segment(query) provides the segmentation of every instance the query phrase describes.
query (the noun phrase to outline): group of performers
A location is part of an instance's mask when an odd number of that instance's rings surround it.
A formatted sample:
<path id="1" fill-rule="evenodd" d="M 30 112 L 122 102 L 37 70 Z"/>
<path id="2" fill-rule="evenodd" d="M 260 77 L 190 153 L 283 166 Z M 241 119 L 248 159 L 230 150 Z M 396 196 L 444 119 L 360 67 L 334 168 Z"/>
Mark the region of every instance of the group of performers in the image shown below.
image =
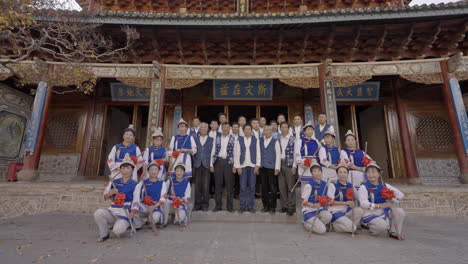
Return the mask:
<path id="1" fill-rule="evenodd" d="M 401 233 L 405 215 L 404 211 L 396 206 L 404 195 L 399 190 L 383 181 L 381 169 L 366 152 L 358 148 L 357 137 L 349 130 L 344 137 L 345 148 L 341 150 L 335 146 L 335 134 L 333 126 L 327 123 L 326 114 L 319 114 L 317 127 L 310 123 L 303 125 L 302 116 L 296 115 L 291 126 L 282 114 L 268 124 L 265 119 L 252 119 L 247 123 L 245 117 L 240 117 L 237 123 L 229 124 L 223 112 L 208 125 L 196 117 L 192 119 L 191 128 L 182 118 L 177 122 L 178 134 L 172 137 L 168 148 L 164 148 L 162 128 L 158 128 L 152 136 L 152 144 L 142 153 L 134 143 L 136 132 L 131 125 L 124 131 L 123 142 L 113 147 L 108 158 L 111 179 L 104 192 L 104 199 L 113 201 L 109 208 L 96 210 L 94 217 L 99 229 L 99 242 L 109 238 L 110 226 L 115 235 L 120 236 L 129 228 L 132 235 L 147 222 L 157 235 L 156 228 L 164 228 L 173 214 L 173 223 L 183 229 L 187 224 L 191 211 L 208 211 L 212 173 L 214 175 L 215 199 L 214 212 L 223 210 L 223 193 L 226 188 L 226 210 L 234 213 L 233 198 L 237 179 L 239 186 L 240 213 L 247 212 L 255 213 L 255 192 L 260 188 L 263 207 L 262 212 L 276 213 L 278 189 L 280 194 L 280 212 L 293 216 L 296 210 L 296 186 L 301 182 L 303 225 L 308 231 L 320 234 L 330 231 L 355 233 L 360 228 L 369 229 L 370 234 L 375 235 L 387 231 L 390 238 L 402 239 Z M 193 185 L 195 190 L 194 206 L 189 205 Z M 141 167 L 143 171 L 138 180 L 138 171 Z"/>

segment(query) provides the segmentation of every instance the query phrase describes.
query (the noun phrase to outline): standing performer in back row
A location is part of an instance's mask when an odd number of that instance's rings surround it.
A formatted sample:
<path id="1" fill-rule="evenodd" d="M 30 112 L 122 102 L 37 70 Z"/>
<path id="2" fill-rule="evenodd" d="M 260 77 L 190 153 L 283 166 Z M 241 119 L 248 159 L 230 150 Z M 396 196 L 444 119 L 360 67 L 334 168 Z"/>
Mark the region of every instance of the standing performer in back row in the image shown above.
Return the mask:
<path id="1" fill-rule="evenodd" d="M 168 155 L 172 156 L 173 161 L 172 164 L 183 164 L 185 169 L 184 178 L 188 178 L 192 177 L 192 165 L 191 156 L 197 152 L 197 147 L 193 137 L 187 134 L 187 122 L 181 118 L 177 124 L 179 134 L 176 135 L 171 138 L 170 145 L 168 151 Z M 174 168 L 171 168 L 171 176 L 173 177 L 175 176 L 175 172 Z"/>
<path id="2" fill-rule="evenodd" d="M 138 146 L 134 144 L 135 140 L 136 132 L 132 125 L 128 125 L 130 126 L 124 130 L 123 138 L 123 142 L 114 146 L 109 154 L 107 164 L 108 162 L 109 170 L 111 171 L 110 178 L 113 179 L 121 178 L 120 170 L 119 169 L 127 152 L 134 161 L 134 165 L 135 167 L 132 174 L 132 180 L 137 181 L 138 179 L 138 174 L 137 172 L 142 165 L 144 161 L 140 150 Z"/>
<path id="3" fill-rule="evenodd" d="M 320 143 L 313 137 L 314 131 L 314 126 L 310 123 L 309 123 L 303 127 L 304 134 L 305 136 L 296 140 L 295 147 L 295 160 L 299 167 L 298 172 L 299 179 L 302 181 L 307 181 L 312 179 L 312 175 L 310 169 L 313 160 L 316 160 L 318 155 L 319 150 L 321 147 Z"/>

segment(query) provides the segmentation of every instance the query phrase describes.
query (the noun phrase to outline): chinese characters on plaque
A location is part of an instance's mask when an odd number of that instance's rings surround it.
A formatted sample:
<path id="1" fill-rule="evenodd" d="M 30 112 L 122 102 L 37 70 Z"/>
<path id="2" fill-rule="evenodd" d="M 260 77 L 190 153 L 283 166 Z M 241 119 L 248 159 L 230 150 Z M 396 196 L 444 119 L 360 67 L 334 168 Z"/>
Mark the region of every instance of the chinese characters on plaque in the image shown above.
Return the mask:
<path id="1" fill-rule="evenodd" d="M 348 87 L 341 87 L 335 88 L 335 93 L 336 101 L 339 102 L 362 101 L 378 101 L 379 97 L 380 83 L 378 82 L 368 82 Z"/>
<path id="2" fill-rule="evenodd" d="M 135 101 L 139 102 L 144 101 L 150 101 L 151 89 L 149 88 L 139 88 L 120 83 L 111 83 L 111 89 L 112 101 L 125 101 L 123 102 Z"/>
<path id="3" fill-rule="evenodd" d="M 328 123 L 329 123 L 335 128 L 336 136 L 335 138 L 336 142 L 340 142 L 340 137 L 339 132 L 336 128 L 340 127 L 338 125 L 337 111 L 334 91 L 335 91 L 334 85 L 334 81 L 330 79 L 326 79 L 323 86 L 325 98 L 325 109 L 327 116 Z"/>
<path id="4" fill-rule="evenodd" d="M 271 80 L 213 80 L 213 99 L 216 100 L 271 100 L 273 92 L 273 81 Z"/>
<path id="5" fill-rule="evenodd" d="M 467 114 L 461 91 L 458 80 L 452 76 L 449 81 L 452 97 L 452 98 L 456 112 L 461 134 L 463 138 L 463 143 L 465 151 L 465 156 L 468 156 L 468 121 Z"/>

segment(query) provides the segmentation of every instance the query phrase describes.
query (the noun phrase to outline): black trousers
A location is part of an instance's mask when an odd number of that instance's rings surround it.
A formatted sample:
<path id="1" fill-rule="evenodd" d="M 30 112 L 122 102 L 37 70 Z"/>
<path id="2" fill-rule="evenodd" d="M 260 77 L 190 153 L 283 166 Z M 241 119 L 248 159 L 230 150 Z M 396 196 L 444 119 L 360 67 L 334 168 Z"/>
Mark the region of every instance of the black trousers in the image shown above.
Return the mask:
<path id="1" fill-rule="evenodd" d="M 200 168 L 194 168 L 195 182 L 195 207 L 204 208 L 208 209 L 207 208 L 209 207 L 210 189 L 210 182 L 211 174 L 209 168 L 205 168 L 201 165 Z"/>
<path id="2" fill-rule="evenodd" d="M 276 209 L 277 188 L 276 177 L 278 177 L 274 175 L 274 169 L 262 168 L 260 172 L 262 183 L 261 189 L 262 191 L 262 199 L 263 207 L 269 210 Z"/>
<path id="3" fill-rule="evenodd" d="M 227 195 L 227 199 L 226 206 L 228 210 L 233 210 L 233 175 L 232 170 L 233 166 L 228 164 L 228 160 L 219 158 L 214 163 L 215 187 L 215 193 L 216 209 L 222 209 L 223 184 L 224 183 L 226 187 Z"/>

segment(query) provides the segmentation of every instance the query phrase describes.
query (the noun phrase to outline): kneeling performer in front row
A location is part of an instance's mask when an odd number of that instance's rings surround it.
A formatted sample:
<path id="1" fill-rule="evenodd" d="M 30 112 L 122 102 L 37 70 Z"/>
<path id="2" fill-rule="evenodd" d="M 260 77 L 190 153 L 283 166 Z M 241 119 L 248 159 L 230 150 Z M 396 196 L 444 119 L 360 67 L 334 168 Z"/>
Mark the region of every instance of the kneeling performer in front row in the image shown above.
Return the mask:
<path id="1" fill-rule="evenodd" d="M 327 209 L 330 200 L 327 196 L 327 182 L 321 181 L 322 175 L 322 168 L 314 158 L 310 169 L 313 179 L 308 182 L 303 189 L 301 197 L 303 208 L 302 208 L 304 227 L 309 231 L 319 234 L 325 233 L 327 229 L 326 225 L 331 222 L 332 216 Z"/>
<path id="2" fill-rule="evenodd" d="M 380 180 L 381 174 L 381 169 L 377 164 L 371 163 L 366 168 L 366 172 L 368 179 L 365 183 L 360 186 L 359 191 L 359 198 L 360 206 L 364 211 L 363 217 L 361 221 L 364 227 L 368 228 L 371 235 L 378 235 L 385 231 L 388 231 L 388 236 L 395 239 L 402 240 L 401 232 L 405 217 L 404 209 L 395 207 L 394 203 L 397 203 L 404 198 L 404 194 L 396 188 Z"/>
<path id="3" fill-rule="evenodd" d="M 185 167 L 182 163 L 175 166 L 175 177 L 171 177 L 170 181 L 171 181 L 168 193 L 167 192 L 168 200 L 166 200 L 164 211 L 165 215 L 165 224 L 168 222 L 169 213 L 174 212 L 174 224 L 178 225 L 182 228 L 186 226 L 188 222 L 188 201 L 191 196 L 191 188 L 190 184 L 188 180 L 184 178 L 185 171 Z"/>

